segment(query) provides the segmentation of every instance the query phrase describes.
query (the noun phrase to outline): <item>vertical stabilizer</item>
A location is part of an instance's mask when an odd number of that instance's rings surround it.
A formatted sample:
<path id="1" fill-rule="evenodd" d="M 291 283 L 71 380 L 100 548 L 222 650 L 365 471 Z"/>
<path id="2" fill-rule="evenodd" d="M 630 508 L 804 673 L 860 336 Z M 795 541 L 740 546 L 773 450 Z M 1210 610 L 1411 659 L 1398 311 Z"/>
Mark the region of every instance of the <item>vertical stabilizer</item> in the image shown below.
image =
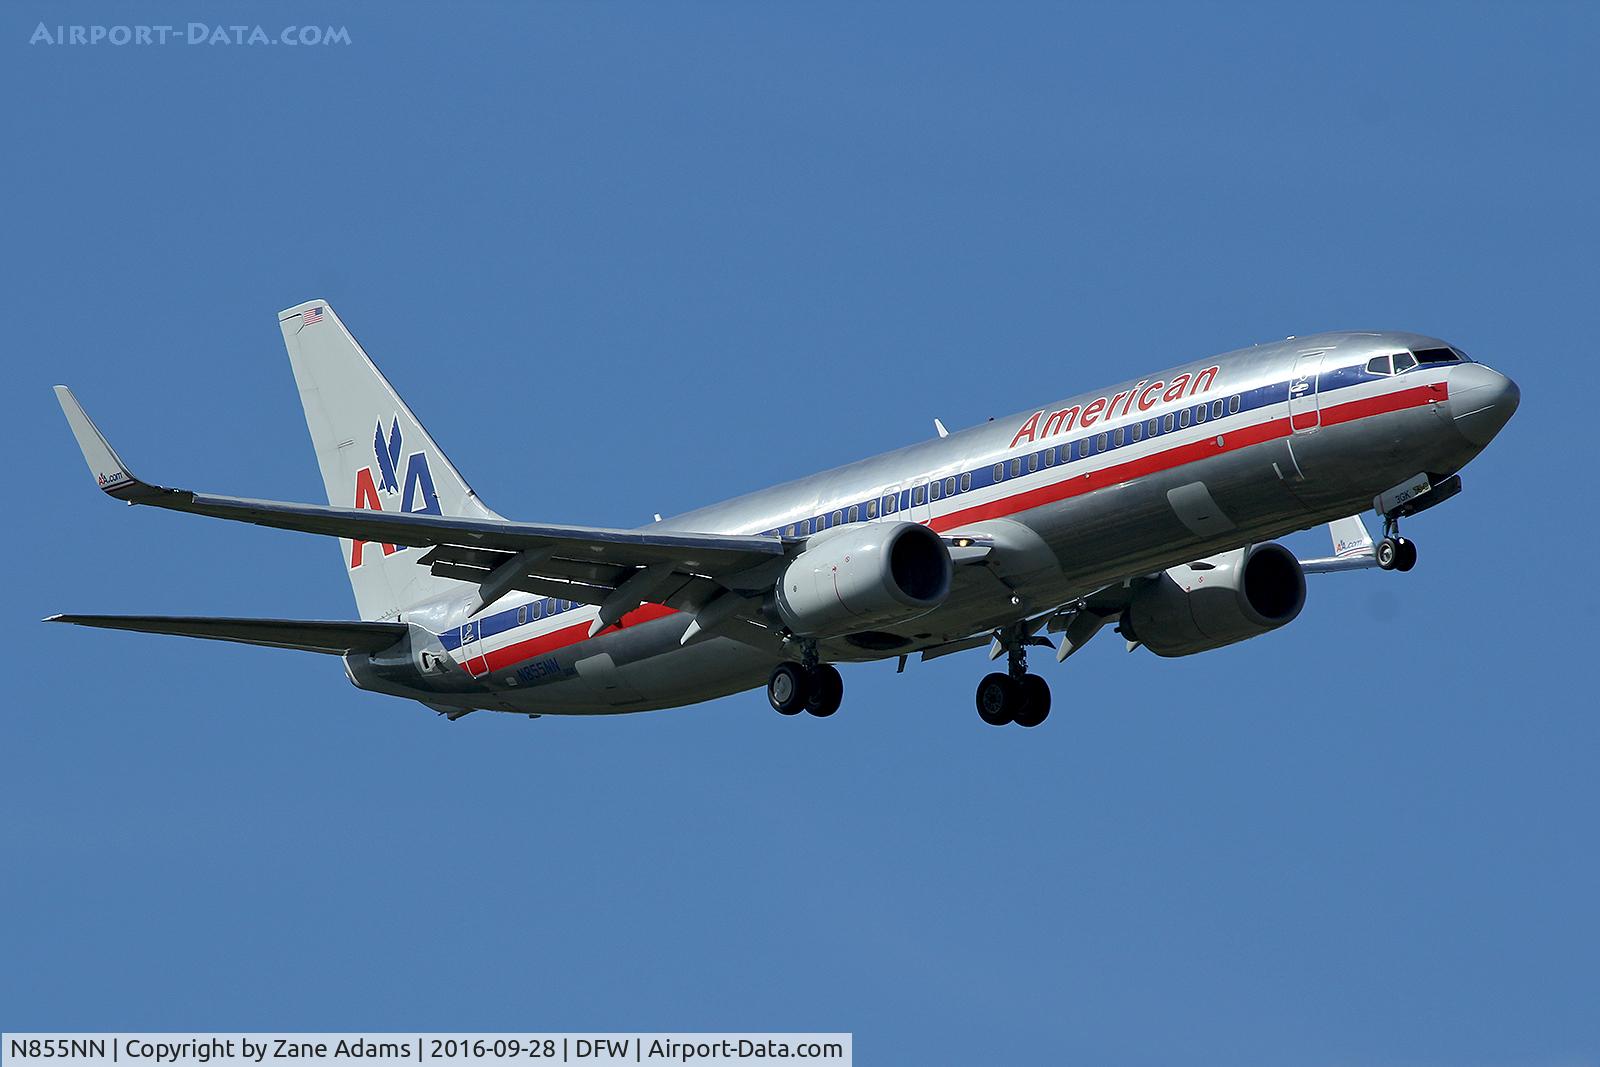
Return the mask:
<path id="1" fill-rule="evenodd" d="M 279 320 L 330 505 L 376 510 L 496 519 L 500 517 L 482 503 L 326 302 L 317 299 L 280 312 Z M 341 539 L 342 559 L 350 577 L 360 615 L 367 620 L 390 619 L 424 601 L 464 591 L 462 583 L 432 576 L 427 567 L 418 565 L 419 549 Z"/>

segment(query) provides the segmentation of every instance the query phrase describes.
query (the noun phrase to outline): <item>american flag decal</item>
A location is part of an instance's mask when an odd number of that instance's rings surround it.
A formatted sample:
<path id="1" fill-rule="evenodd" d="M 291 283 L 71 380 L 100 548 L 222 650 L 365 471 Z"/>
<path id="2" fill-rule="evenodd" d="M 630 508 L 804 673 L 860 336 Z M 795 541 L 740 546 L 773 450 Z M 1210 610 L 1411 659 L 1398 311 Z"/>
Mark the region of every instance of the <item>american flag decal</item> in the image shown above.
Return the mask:
<path id="1" fill-rule="evenodd" d="M 303 313 L 303 325 L 308 325 L 322 321 L 323 315 L 323 307 L 320 306 L 315 308 L 310 309 Z"/>

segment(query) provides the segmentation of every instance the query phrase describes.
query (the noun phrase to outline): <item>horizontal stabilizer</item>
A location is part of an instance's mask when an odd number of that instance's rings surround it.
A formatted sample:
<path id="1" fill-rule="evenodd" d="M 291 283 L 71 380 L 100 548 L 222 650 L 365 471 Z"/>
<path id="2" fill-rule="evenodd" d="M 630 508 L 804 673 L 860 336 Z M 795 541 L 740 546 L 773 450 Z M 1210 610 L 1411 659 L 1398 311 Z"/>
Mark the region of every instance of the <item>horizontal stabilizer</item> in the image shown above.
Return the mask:
<path id="1" fill-rule="evenodd" d="M 173 635 L 340 655 L 353 651 L 378 652 L 393 645 L 406 636 L 408 628 L 402 623 L 170 616 L 56 615 L 43 620 L 92 627 Z"/>

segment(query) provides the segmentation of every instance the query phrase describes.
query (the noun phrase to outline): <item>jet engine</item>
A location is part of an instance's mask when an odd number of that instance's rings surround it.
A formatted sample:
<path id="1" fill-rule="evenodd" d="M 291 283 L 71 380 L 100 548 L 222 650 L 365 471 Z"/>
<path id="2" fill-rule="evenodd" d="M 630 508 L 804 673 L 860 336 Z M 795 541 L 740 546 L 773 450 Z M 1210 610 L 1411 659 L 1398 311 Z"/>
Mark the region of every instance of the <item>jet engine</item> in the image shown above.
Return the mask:
<path id="1" fill-rule="evenodd" d="M 953 568 L 950 552 L 940 537 L 925 526 L 909 522 L 886 522 L 842 527 L 835 532 L 812 538 L 806 549 L 789 564 L 775 590 L 775 611 L 793 633 L 810 637 L 831 637 L 909 621 L 938 607 L 950 593 Z"/>
<path id="2" fill-rule="evenodd" d="M 1305 602 L 1306 587 L 1303 569 L 1295 556 L 1279 544 L 1249 546 L 1168 570 L 1156 578 L 1137 584 L 1122 620 L 1123 635 L 1141 642 L 1158 656 L 1177 657 L 1214 649 L 1274 630 L 1296 619 Z"/>

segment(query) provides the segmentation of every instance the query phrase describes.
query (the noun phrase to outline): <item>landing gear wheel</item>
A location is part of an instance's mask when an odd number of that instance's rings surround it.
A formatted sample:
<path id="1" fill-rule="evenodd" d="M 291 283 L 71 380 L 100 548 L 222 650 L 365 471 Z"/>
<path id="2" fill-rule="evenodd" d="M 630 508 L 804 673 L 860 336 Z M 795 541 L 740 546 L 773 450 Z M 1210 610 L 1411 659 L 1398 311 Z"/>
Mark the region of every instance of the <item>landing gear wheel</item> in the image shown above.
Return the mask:
<path id="1" fill-rule="evenodd" d="M 843 697 L 843 681 L 838 671 L 831 664 L 821 664 L 812 670 L 809 681 L 810 695 L 805 707 L 810 714 L 817 717 L 829 717 L 838 710 Z"/>
<path id="2" fill-rule="evenodd" d="M 774 669 L 769 679 L 767 690 L 770 705 L 781 714 L 794 715 L 804 709 L 811 694 L 810 676 L 800 664 L 792 662 L 784 662 Z"/>
<path id="3" fill-rule="evenodd" d="M 1035 727 L 1043 723 L 1048 716 L 1051 705 L 1051 695 L 1048 685 L 1041 676 L 1029 674 L 1020 679 L 1019 687 L 1022 703 L 1014 715 L 1014 721 L 1020 726 L 1027 728 Z"/>
<path id="4" fill-rule="evenodd" d="M 1394 569 L 1404 572 L 1411 570 L 1417 562 L 1418 552 L 1415 543 L 1405 538 L 1401 537 L 1396 539 L 1396 554 L 1394 564 Z"/>
<path id="5" fill-rule="evenodd" d="M 1400 547 L 1400 540 L 1393 537 L 1386 536 L 1378 544 L 1376 548 L 1376 560 L 1379 568 L 1387 571 L 1397 569 L 1399 561 Z"/>
<path id="6" fill-rule="evenodd" d="M 1012 722 L 1021 700 L 1020 687 L 1008 674 L 992 673 L 981 680 L 976 693 L 976 707 L 981 720 L 992 726 L 1002 726 Z"/>

